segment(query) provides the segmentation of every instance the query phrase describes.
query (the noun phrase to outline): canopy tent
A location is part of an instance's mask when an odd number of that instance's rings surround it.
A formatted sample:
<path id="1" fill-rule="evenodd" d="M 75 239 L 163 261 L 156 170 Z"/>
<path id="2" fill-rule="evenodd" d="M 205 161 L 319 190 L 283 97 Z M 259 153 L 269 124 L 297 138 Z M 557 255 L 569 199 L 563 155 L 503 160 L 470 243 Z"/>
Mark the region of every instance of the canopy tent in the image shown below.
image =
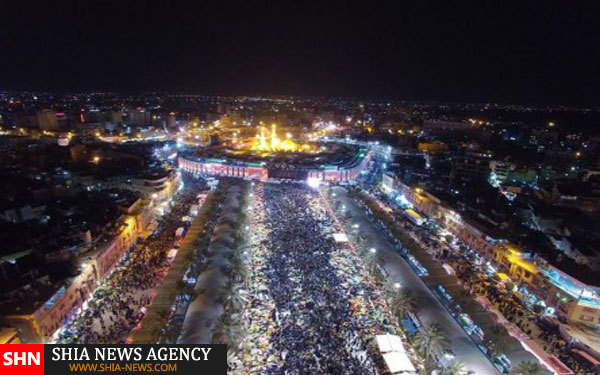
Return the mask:
<path id="1" fill-rule="evenodd" d="M 214 300 L 206 295 L 197 295 L 188 308 L 182 326 L 181 333 L 177 341 L 178 344 L 209 344 L 212 340 L 212 332 L 224 310 L 222 305 L 213 301 Z"/>
<path id="2" fill-rule="evenodd" d="M 200 275 L 197 280 L 194 289 L 199 294 L 204 294 L 208 298 L 215 300 L 219 299 L 227 286 L 228 279 L 225 274 L 221 271 L 219 267 L 215 265 L 212 265 Z"/>
<path id="3" fill-rule="evenodd" d="M 232 246 L 235 244 L 235 240 L 234 235 L 236 234 L 232 231 L 228 231 L 228 232 L 223 231 L 223 232 L 216 233 L 211 242 L 223 244 L 228 246 Z"/>
<path id="4" fill-rule="evenodd" d="M 380 335 L 376 336 L 376 339 L 380 352 L 385 353 L 395 351 L 405 352 L 404 347 L 399 336 L 386 334 L 387 335 Z"/>
<path id="5" fill-rule="evenodd" d="M 214 230 L 214 234 L 218 234 L 222 232 L 233 232 L 233 227 L 230 225 L 226 223 L 222 223 L 224 224 L 217 225 Z"/>
<path id="6" fill-rule="evenodd" d="M 346 234 L 342 233 L 334 233 L 333 235 L 335 242 L 341 243 L 342 242 L 348 242 L 348 238 Z"/>
<path id="7" fill-rule="evenodd" d="M 391 352 L 389 353 L 383 354 L 383 357 L 389 370 L 391 374 L 397 374 L 416 373 L 416 370 L 410 361 L 406 353 L 402 352 Z"/>
<path id="8" fill-rule="evenodd" d="M 215 254 L 231 254 L 233 251 L 230 246 L 226 244 L 219 241 L 214 241 L 213 240 L 207 249 L 207 253 L 211 256 Z"/>
<path id="9" fill-rule="evenodd" d="M 229 224 L 230 226 L 235 227 L 238 225 L 239 220 L 238 213 L 233 210 L 231 210 L 226 212 L 224 211 L 219 218 L 217 222 L 219 226 L 220 225 L 225 224 Z"/>
<path id="10" fill-rule="evenodd" d="M 416 373 L 416 370 L 406 352 L 403 344 L 399 336 L 386 334 L 387 335 L 380 335 L 376 336 L 376 342 L 389 370 L 393 374 Z"/>

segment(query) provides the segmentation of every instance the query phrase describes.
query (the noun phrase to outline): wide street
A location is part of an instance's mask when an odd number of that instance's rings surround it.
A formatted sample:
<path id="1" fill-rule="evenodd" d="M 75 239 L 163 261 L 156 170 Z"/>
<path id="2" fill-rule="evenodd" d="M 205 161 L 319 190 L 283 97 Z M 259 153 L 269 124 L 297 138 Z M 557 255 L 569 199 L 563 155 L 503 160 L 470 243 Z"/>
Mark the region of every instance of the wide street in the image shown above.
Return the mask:
<path id="1" fill-rule="evenodd" d="M 354 203 L 343 188 L 333 187 L 336 197 L 352 214 L 353 222 L 359 225 L 359 231 L 368 238 L 368 247 L 376 248 L 380 255 L 381 264 L 391 278 L 400 283 L 402 287 L 407 289 L 414 298 L 417 306 L 416 314 L 424 325 L 437 324 L 447 332 L 451 348 L 458 360 L 464 363 L 469 370 L 478 375 L 496 375 L 500 373 L 491 363 L 437 299 L 425 284 L 400 255 L 395 251 L 393 247 L 372 224 L 363 210 Z"/>

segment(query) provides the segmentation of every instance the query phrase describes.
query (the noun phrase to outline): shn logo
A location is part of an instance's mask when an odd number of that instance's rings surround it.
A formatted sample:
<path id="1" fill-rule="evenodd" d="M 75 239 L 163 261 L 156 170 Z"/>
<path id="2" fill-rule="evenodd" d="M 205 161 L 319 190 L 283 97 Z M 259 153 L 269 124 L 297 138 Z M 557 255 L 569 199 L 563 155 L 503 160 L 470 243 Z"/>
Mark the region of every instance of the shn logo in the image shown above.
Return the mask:
<path id="1" fill-rule="evenodd" d="M 25 365 L 29 366 L 34 365 L 41 365 L 40 356 L 40 352 L 5 352 L 3 356 L 4 360 L 3 365 L 5 366 L 20 365 Z"/>

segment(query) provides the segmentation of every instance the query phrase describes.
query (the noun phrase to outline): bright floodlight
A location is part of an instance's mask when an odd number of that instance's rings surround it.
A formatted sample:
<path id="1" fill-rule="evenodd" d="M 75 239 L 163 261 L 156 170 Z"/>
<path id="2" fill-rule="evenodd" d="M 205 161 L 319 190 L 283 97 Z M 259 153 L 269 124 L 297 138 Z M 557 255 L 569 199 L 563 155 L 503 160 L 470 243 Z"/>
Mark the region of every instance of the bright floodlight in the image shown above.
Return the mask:
<path id="1" fill-rule="evenodd" d="M 369 251 L 374 254 L 374 252 L 375 254 L 377 250 L 374 248 L 370 248 Z"/>
<path id="2" fill-rule="evenodd" d="M 311 188 L 315 188 L 315 189 L 319 188 L 321 182 L 320 179 L 314 177 L 310 177 L 307 179 L 307 183 Z"/>
<path id="3" fill-rule="evenodd" d="M 397 283 L 393 283 L 395 284 L 393 285 L 395 289 L 400 289 L 401 285 L 400 283 L 396 282 Z"/>

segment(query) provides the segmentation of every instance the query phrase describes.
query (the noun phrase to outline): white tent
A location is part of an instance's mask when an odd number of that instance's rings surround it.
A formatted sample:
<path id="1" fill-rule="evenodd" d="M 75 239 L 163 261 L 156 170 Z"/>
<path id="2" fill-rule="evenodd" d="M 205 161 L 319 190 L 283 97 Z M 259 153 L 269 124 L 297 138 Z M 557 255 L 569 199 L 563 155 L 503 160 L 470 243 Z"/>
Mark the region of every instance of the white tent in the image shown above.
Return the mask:
<path id="1" fill-rule="evenodd" d="M 387 335 L 379 335 L 375 337 L 380 351 L 389 369 L 392 374 L 411 373 L 415 373 L 416 370 L 406 352 L 399 336 L 386 334 Z"/>
<path id="2" fill-rule="evenodd" d="M 335 242 L 348 242 L 348 237 L 343 233 L 334 233 L 333 235 Z"/>
<path id="3" fill-rule="evenodd" d="M 406 353 L 396 352 L 390 352 L 382 355 L 388 367 L 389 371 L 393 374 L 412 373 L 416 373 L 416 370 L 412 364 Z"/>
<path id="4" fill-rule="evenodd" d="M 380 352 L 385 353 L 394 351 L 405 352 L 404 347 L 401 340 L 399 336 L 386 334 L 387 335 L 380 335 L 376 336 L 376 339 Z"/>

